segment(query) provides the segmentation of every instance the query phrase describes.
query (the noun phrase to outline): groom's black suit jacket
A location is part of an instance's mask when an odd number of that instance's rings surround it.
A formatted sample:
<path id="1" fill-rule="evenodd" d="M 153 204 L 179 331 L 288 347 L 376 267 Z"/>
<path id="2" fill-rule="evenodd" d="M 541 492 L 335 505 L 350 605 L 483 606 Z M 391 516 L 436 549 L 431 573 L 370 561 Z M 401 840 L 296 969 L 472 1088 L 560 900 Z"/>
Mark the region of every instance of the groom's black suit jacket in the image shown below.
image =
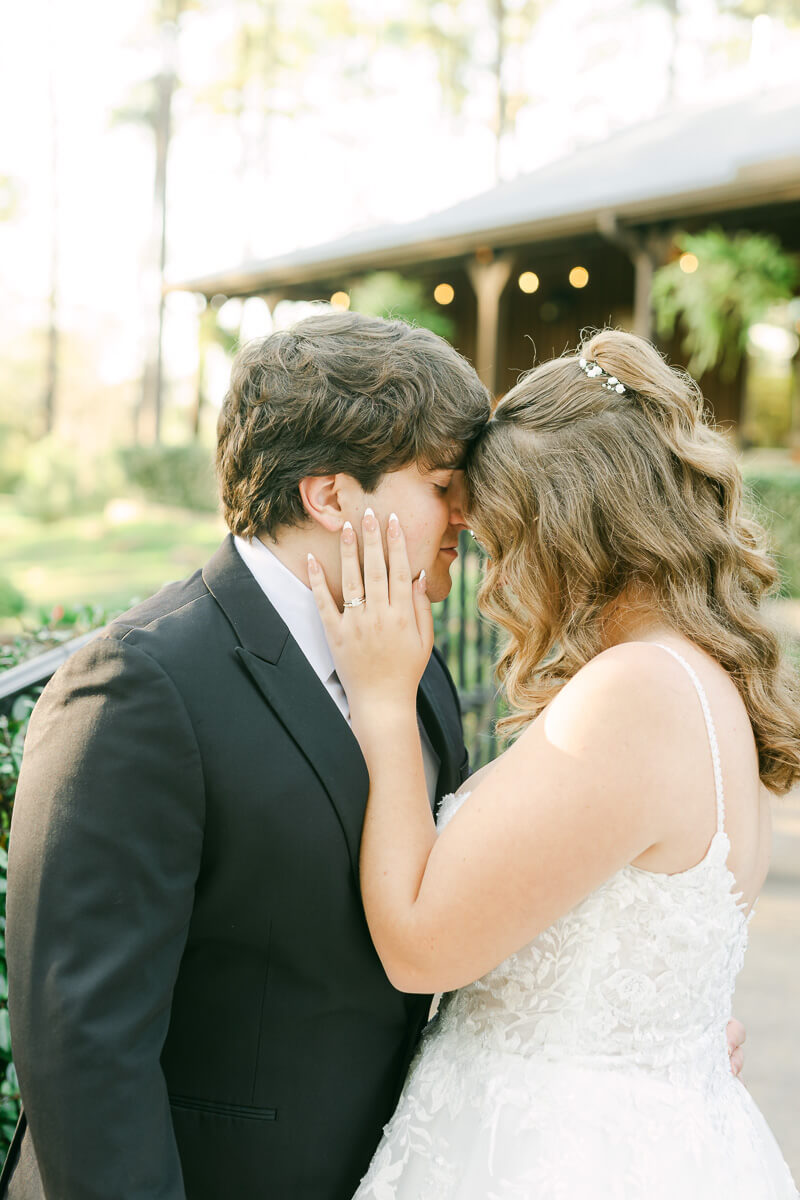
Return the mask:
<path id="1" fill-rule="evenodd" d="M 0 1188 L 12 1200 L 305 1200 L 349 1200 L 391 1113 L 430 999 L 400 994 L 388 981 L 368 935 L 358 884 L 358 852 L 369 781 L 365 764 L 349 726 L 228 538 L 201 572 L 168 587 L 120 619 L 61 668 L 43 693 L 30 724 L 11 832 L 7 929 L 12 1039 L 25 1110 Z M 446 668 L 434 653 L 419 688 L 419 713 L 441 761 L 437 796 L 456 789 L 468 770 L 456 694 Z"/>

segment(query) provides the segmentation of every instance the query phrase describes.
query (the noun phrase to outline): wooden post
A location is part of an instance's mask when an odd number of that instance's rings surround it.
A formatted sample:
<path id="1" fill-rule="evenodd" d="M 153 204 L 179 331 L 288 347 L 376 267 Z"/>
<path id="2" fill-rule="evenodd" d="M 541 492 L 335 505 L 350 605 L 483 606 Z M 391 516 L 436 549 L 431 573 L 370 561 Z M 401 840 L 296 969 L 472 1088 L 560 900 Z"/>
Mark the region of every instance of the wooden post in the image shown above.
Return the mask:
<path id="1" fill-rule="evenodd" d="M 635 270 L 634 293 L 634 332 L 643 338 L 651 340 L 653 331 L 652 293 L 653 276 L 657 263 L 651 250 L 645 245 L 635 252 L 633 256 Z"/>
<path id="2" fill-rule="evenodd" d="M 634 292 L 634 333 L 650 341 L 653 337 L 652 287 L 655 270 L 667 261 L 672 245 L 672 234 L 652 231 L 642 232 L 619 228 L 615 213 L 607 211 L 598 214 L 597 225 L 600 232 L 607 240 L 624 250 L 633 263 L 635 271 Z"/>
<path id="3" fill-rule="evenodd" d="M 485 251 L 467 264 L 467 272 L 475 294 L 477 303 L 476 371 L 484 384 L 493 396 L 498 392 L 498 341 L 500 300 L 513 268 L 513 258 L 509 256 L 489 258 Z"/>

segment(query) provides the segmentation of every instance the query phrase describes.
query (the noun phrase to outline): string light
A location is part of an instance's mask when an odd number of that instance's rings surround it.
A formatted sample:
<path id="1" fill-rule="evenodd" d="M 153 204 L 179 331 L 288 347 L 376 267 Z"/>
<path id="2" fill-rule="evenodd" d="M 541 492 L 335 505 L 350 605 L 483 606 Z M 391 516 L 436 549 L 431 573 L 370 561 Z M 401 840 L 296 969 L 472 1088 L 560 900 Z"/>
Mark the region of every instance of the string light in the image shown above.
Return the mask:
<path id="1" fill-rule="evenodd" d="M 698 269 L 699 261 L 695 255 L 687 252 L 681 255 L 679 261 L 680 268 L 684 273 L 689 274 L 693 273 Z"/>
<path id="2" fill-rule="evenodd" d="M 343 291 L 337 291 L 330 297 L 330 303 L 333 307 L 344 310 L 349 310 L 350 306 L 350 297 L 348 293 Z"/>
<path id="3" fill-rule="evenodd" d="M 577 289 L 582 289 L 589 283 L 589 272 L 584 266 L 574 266 L 569 273 L 569 282 L 571 286 Z"/>
<path id="4" fill-rule="evenodd" d="M 448 283 L 443 282 L 437 285 L 433 293 L 435 301 L 441 305 L 445 305 L 449 304 L 453 301 L 455 294 L 453 287 Z"/>
<path id="5" fill-rule="evenodd" d="M 538 275 L 531 271 L 525 271 L 519 276 L 518 283 L 519 287 L 523 293 L 530 294 L 536 292 L 539 287 L 540 282 Z"/>

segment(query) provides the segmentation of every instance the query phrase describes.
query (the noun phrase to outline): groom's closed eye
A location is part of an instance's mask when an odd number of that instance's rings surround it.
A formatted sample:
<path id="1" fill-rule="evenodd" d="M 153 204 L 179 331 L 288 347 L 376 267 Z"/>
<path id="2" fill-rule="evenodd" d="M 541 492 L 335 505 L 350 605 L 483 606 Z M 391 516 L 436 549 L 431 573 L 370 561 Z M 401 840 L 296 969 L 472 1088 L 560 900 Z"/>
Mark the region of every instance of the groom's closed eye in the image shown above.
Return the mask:
<path id="1" fill-rule="evenodd" d="M 432 479 L 434 486 L 439 493 L 443 495 L 447 494 L 451 486 L 454 472 L 450 471 L 449 474 L 440 474 Z"/>

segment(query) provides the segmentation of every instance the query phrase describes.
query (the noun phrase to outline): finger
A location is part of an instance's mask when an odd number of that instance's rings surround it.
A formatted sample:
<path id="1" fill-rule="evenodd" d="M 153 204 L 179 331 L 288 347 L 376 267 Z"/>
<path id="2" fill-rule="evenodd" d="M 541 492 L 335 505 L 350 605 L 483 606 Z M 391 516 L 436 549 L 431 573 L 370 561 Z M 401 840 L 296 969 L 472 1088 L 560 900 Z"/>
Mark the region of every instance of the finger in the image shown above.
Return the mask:
<path id="1" fill-rule="evenodd" d="M 731 1054 L 730 1059 L 731 1069 L 734 1076 L 739 1077 L 744 1064 L 744 1057 L 741 1049 L 737 1049 Z"/>
<path id="2" fill-rule="evenodd" d="M 412 580 L 404 534 L 395 513 L 391 513 L 387 528 L 387 541 L 389 580 L 389 601 L 392 607 L 407 607 L 410 612 L 413 606 L 412 591 Z"/>
<path id="3" fill-rule="evenodd" d="M 726 1029 L 726 1033 L 729 1049 L 732 1050 L 744 1044 L 746 1040 L 746 1031 L 744 1025 L 737 1019 L 733 1018 L 729 1020 Z"/>
<path id="4" fill-rule="evenodd" d="M 428 657 L 432 652 L 434 640 L 434 624 L 430 600 L 427 594 L 427 578 L 423 570 L 413 589 L 413 601 L 416 620 L 421 642 Z"/>
<path id="5" fill-rule="evenodd" d="M 308 572 L 311 589 L 329 642 L 333 643 L 342 617 L 328 587 L 322 567 L 311 553 L 308 553 Z"/>
<path id="6" fill-rule="evenodd" d="M 379 523 L 372 509 L 366 508 L 362 522 L 364 551 L 364 581 L 367 603 L 373 613 L 379 607 L 388 605 L 388 577 L 381 533 Z"/>
<path id="7" fill-rule="evenodd" d="M 351 601 L 362 598 L 365 594 L 358 554 L 358 545 L 354 529 L 350 522 L 346 521 L 343 526 L 340 541 L 342 572 L 342 595 L 344 601 Z"/>

